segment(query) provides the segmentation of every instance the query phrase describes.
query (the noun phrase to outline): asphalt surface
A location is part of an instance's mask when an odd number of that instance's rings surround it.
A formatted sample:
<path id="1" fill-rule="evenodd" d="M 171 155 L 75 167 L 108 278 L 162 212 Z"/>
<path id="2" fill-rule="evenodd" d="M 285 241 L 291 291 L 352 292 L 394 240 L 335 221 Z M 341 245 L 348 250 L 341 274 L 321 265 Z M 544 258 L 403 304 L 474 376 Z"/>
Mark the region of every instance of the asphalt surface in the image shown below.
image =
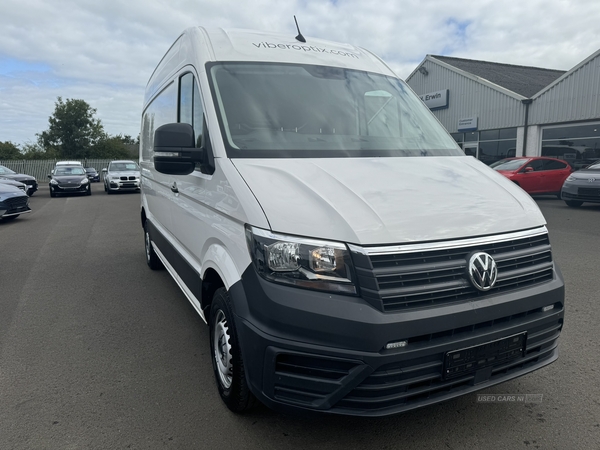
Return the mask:
<path id="1" fill-rule="evenodd" d="M 600 334 L 600 267 L 598 263 L 600 204 L 574 209 L 551 197 L 537 199 L 548 221 L 555 259 L 563 271 L 567 286 L 567 312 L 558 361 L 539 371 L 481 392 L 487 394 L 543 394 L 542 403 L 508 402 L 480 403 L 475 394 L 392 417 L 377 419 L 333 417 L 299 417 L 278 414 L 262 406 L 246 416 L 230 413 L 218 398 L 210 362 L 208 330 L 166 271 L 150 271 L 145 264 L 142 231 L 139 218 L 139 194 L 105 195 L 100 184 L 95 184 L 92 197 L 51 198 L 45 185 L 29 200 L 34 212 L 9 223 L 0 221 L 0 450 L 11 449 L 378 449 L 600 449 L 600 355 L 598 341 Z"/>

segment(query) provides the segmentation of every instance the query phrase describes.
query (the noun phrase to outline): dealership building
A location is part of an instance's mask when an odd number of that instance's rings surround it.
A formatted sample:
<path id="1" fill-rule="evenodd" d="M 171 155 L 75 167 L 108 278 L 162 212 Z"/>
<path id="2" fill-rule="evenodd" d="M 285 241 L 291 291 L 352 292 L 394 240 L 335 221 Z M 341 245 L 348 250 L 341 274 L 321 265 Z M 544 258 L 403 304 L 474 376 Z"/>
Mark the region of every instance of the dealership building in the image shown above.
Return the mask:
<path id="1" fill-rule="evenodd" d="M 409 85 L 433 112 L 467 154 L 472 155 L 488 164 L 506 157 L 517 156 L 549 156 L 567 160 L 577 168 L 600 158 L 600 50 L 568 71 L 553 70 L 442 56 L 427 55 L 406 80 Z"/>

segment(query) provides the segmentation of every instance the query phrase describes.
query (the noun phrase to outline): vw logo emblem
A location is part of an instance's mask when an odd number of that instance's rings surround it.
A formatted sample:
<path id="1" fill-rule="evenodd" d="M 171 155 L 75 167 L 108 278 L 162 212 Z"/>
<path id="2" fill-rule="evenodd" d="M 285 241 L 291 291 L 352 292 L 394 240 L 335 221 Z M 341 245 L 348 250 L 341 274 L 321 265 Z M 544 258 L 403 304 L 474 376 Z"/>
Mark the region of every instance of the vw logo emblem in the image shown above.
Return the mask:
<path id="1" fill-rule="evenodd" d="M 468 272 L 471 283 L 480 291 L 487 291 L 494 287 L 497 280 L 498 271 L 496 262 L 490 255 L 484 252 L 475 252 L 470 258 L 468 262 Z"/>

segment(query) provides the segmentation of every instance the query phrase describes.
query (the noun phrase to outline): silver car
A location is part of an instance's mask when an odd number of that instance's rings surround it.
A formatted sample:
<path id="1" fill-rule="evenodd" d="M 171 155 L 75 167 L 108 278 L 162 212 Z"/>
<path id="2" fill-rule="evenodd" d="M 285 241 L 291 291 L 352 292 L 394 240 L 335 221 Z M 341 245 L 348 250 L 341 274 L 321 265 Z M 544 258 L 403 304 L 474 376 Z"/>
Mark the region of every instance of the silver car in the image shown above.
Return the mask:
<path id="1" fill-rule="evenodd" d="M 107 194 L 111 194 L 115 192 L 126 191 L 140 191 L 140 172 L 139 167 L 136 162 L 129 160 L 117 160 L 111 162 L 108 167 L 102 170 L 104 177 L 104 189 Z"/>
<path id="2" fill-rule="evenodd" d="M 600 161 L 596 161 L 585 168 L 572 173 L 565 181 L 562 187 L 561 196 L 568 206 L 575 207 L 579 207 L 585 202 L 600 203 Z"/>

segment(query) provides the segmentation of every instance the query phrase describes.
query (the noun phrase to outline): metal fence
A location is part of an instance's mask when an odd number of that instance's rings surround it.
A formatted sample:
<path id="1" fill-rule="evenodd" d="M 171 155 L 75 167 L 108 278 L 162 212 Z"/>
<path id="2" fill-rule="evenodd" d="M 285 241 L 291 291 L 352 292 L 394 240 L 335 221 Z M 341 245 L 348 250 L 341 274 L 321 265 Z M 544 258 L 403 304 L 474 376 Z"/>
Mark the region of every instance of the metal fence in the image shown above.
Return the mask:
<path id="1" fill-rule="evenodd" d="M 46 181 L 48 175 L 55 166 L 56 162 L 61 160 L 8 160 L 4 161 L 0 160 L 0 165 L 4 166 L 18 173 L 26 174 L 35 177 L 38 182 Z M 101 170 L 107 167 L 112 160 L 113 159 L 88 159 L 86 160 L 78 160 L 86 167 L 94 167 L 101 175 Z"/>

